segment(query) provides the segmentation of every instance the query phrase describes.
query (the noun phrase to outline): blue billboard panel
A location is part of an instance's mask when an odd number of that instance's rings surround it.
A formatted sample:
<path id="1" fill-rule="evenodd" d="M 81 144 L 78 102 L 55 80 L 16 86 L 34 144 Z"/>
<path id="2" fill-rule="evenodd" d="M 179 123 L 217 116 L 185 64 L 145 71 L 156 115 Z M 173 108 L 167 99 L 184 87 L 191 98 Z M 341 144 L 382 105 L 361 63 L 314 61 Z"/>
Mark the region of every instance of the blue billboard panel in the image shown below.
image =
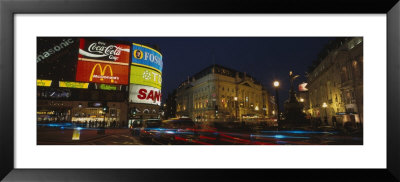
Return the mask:
<path id="1" fill-rule="evenodd" d="M 135 64 L 143 66 L 149 66 L 154 68 L 162 72 L 163 63 L 162 61 L 162 57 L 161 53 L 154 49 L 140 44 L 133 43 L 132 50 L 132 63 Z"/>

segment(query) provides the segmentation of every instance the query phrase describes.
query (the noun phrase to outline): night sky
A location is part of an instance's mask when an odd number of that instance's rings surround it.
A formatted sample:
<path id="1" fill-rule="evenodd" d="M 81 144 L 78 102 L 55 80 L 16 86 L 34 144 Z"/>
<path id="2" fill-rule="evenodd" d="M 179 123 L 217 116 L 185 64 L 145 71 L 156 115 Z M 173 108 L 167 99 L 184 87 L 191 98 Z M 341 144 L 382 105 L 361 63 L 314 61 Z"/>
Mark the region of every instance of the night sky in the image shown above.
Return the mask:
<path id="1" fill-rule="evenodd" d="M 264 85 L 270 92 L 274 94 L 272 84 L 275 79 L 279 80 L 281 84 L 279 95 L 281 104 L 288 98 L 290 84 L 288 75 L 290 70 L 293 70 L 294 74 L 299 74 L 300 76 L 296 81 L 296 85 L 306 80 L 305 73 L 313 60 L 317 60 L 317 55 L 326 44 L 335 39 L 334 37 L 287 37 L 283 38 L 279 37 L 139 37 L 133 37 L 131 38 L 111 38 L 142 44 L 153 45 L 157 45 L 160 49 L 163 56 L 163 71 L 162 75 L 163 79 L 162 86 L 163 100 L 165 100 L 168 93 L 177 88 L 180 83 L 187 80 L 188 76 L 192 76 L 206 67 L 215 63 L 239 71 L 244 72 L 254 77 Z"/>

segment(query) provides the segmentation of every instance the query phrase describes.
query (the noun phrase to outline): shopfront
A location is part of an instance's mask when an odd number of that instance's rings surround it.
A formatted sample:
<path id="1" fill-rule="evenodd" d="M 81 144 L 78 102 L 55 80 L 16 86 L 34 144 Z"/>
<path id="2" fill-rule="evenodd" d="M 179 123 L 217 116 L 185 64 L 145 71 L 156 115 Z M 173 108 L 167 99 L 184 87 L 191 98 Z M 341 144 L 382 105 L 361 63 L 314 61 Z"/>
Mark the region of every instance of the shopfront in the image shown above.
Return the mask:
<path id="1" fill-rule="evenodd" d="M 70 122 L 71 120 L 71 106 L 68 104 L 62 101 L 39 100 L 38 100 L 37 105 L 37 110 L 36 115 L 37 113 L 37 119 L 38 123 L 46 123 L 65 122 Z"/>

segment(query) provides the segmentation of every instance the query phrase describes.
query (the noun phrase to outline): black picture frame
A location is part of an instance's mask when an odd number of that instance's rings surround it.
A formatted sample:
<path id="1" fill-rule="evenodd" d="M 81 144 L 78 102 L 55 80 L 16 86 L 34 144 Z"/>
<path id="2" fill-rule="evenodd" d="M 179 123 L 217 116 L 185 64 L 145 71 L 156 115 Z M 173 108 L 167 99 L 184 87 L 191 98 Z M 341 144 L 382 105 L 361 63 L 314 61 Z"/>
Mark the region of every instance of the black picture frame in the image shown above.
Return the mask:
<path id="1" fill-rule="evenodd" d="M 400 155 L 399 150 L 400 140 L 399 105 L 400 101 L 398 96 L 400 84 L 399 31 L 400 4 L 397 0 L 377 1 L 355 0 L 310 0 L 296 1 L 288 0 L 246 1 L 237 0 L 229 1 L 225 0 L 217 1 L 206 0 L 202 1 L 173 0 L 169 1 L 157 0 L 149 0 L 145 1 L 137 0 L 130 1 L 126 0 L 66 0 L 52 0 L 10 1 L 0 0 L 0 24 L 1 28 L 0 35 L 0 53 L 1 57 L 0 72 L 1 102 L 0 117 L 0 179 L 7 181 L 149 181 L 171 180 L 176 181 L 214 181 L 218 179 L 231 179 L 245 181 L 260 179 L 280 181 L 359 181 L 363 180 L 382 181 L 400 181 Z M 14 56 L 14 14 L 33 14 L 35 13 L 127 13 L 245 13 L 318 13 L 344 13 L 378 13 L 387 15 L 387 169 L 229 169 L 112 169 L 103 169 L 99 170 L 89 169 L 14 169 Z"/>

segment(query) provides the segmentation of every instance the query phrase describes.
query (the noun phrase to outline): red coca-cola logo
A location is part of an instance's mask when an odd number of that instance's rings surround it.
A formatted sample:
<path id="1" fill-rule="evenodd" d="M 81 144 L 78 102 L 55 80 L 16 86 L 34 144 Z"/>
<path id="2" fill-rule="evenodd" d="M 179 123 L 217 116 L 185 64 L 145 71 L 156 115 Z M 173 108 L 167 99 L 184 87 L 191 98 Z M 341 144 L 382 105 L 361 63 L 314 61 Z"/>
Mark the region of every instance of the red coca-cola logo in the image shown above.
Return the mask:
<path id="1" fill-rule="evenodd" d="M 130 52 L 130 48 L 128 45 L 115 43 L 111 42 L 99 41 L 88 40 L 84 39 L 80 39 L 81 43 L 79 52 L 80 56 L 86 57 L 92 59 L 101 60 L 112 61 L 125 62 L 129 62 L 129 58 L 128 57 Z M 124 60 L 118 60 L 122 58 Z"/>
<path id="2" fill-rule="evenodd" d="M 112 57 L 119 56 L 121 53 L 121 47 L 119 47 L 115 45 L 111 45 L 105 46 L 105 43 L 99 42 L 97 43 L 93 43 L 88 46 L 88 51 L 92 53 L 98 53 L 104 55 L 109 56 L 110 59 L 112 59 Z"/>

